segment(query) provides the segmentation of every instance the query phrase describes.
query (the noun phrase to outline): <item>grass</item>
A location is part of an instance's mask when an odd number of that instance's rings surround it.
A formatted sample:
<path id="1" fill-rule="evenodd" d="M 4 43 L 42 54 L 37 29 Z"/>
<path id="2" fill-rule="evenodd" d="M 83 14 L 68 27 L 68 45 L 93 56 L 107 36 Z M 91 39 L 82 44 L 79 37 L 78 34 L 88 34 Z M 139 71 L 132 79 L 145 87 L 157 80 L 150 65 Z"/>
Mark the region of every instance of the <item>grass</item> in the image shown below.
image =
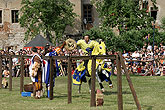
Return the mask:
<path id="1" fill-rule="evenodd" d="M 0 89 L 0 110 L 116 110 L 118 109 L 117 100 L 117 87 L 116 76 L 112 76 L 112 80 L 114 85 L 113 89 L 108 88 L 108 85 L 105 81 L 104 84 L 106 92 L 104 94 L 104 105 L 101 107 L 90 107 L 90 96 L 87 83 L 83 83 L 82 88 L 82 93 L 78 94 L 78 86 L 74 85 L 72 87 L 72 104 L 67 104 L 67 77 L 60 77 L 56 78 L 56 85 L 54 89 L 54 98 L 53 100 L 49 100 L 49 99 L 45 97 L 41 99 L 37 100 L 32 97 L 22 97 L 19 91 L 19 78 L 13 78 L 13 88 L 11 92 L 7 89 Z M 138 97 L 140 103 L 143 110 L 163 110 L 165 107 L 164 100 L 165 102 L 165 86 L 164 88 L 165 81 L 165 77 L 155 76 L 154 77 L 148 76 L 131 76 L 132 81 Z M 124 110 L 135 110 L 137 109 L 132 95 L 130 90 L 126 79 L 124 75 L 123 78 L 123 104 Z M 30 82 L 30 78 L 25 78 L 25 84 L 29 83 Z M 98 83 L 95 88 L 99 88 Z"/>

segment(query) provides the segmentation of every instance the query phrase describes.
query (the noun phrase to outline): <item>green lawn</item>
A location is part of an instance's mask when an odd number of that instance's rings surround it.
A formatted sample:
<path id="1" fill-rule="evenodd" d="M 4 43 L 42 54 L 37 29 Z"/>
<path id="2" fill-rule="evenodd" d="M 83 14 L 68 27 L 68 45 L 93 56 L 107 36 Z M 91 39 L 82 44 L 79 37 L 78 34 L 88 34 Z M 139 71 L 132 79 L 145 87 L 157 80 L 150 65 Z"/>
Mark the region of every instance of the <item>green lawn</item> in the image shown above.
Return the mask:
<path id="1" fill-rule="evenodd" d="M 44 98 L 37 100 L 32 97 L 22 97 L 20 93 L 19 92 L 19 78 L 13 78 L 13 89 L 14 90 L 10 91 L 7 89 L 0 89 L 0 110 L 56 110 L 108 110 L 117 110 L 118 105 L 117 104 L 117 88 L 116 76 L 112 76 L 112 80 L 114 85 L 114 89 L 109 89 L 107 84 L 105 81 L 104 84 L 106 92 L 104 94 L 104 103 L 103 107 L 90 107 L 90 95 L 88 91 L 88 87 L 86 83 L 83 83 L 82 88 L 82 93 L 78 94 L 78 86 L 74 85 L 71 87 L 73 87 L 72 92 L 73 90 L 72 97 L 72 104 L 67 104 L 67 77 L 60 77 L 56 78 L 56 85 L 54 89 L 54 98 L 53 100 L 49 100 L 49 99 L 44 97 Z M 165 77 L 153 76 L 155 77 L 147 76 L 131 76 L 132 81 L 137 94 L 139 100 L 143 110 L 164 110 L 165 108 Z M 137 109 L 130 90 L 127 82 L 125 76 L 123 76 L 123 98 L 124 110 L 135 110 Z M 25 78 L 25 83 L 29 83 L 30 82 L 30 78 Z M 98 86 L 98 84 L 96 88 L 100 88 Z"/>

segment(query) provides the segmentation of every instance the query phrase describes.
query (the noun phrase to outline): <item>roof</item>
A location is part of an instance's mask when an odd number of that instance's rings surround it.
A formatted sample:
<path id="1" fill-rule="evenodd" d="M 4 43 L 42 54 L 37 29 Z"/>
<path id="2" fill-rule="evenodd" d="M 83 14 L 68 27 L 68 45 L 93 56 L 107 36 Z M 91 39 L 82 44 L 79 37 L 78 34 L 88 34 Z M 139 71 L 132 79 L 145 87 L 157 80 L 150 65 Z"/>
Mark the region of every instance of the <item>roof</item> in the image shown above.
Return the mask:
<path id="1" fill-rule="evenodd" d="M 41 36 L 42 35 L 38 35 L 33 39 L 29 42 L 29 43 L 24 46 L 25 47 L 45 47 L 47 43 L 48 44 L 52 46 L 54 45 L 46 39 Z"/>

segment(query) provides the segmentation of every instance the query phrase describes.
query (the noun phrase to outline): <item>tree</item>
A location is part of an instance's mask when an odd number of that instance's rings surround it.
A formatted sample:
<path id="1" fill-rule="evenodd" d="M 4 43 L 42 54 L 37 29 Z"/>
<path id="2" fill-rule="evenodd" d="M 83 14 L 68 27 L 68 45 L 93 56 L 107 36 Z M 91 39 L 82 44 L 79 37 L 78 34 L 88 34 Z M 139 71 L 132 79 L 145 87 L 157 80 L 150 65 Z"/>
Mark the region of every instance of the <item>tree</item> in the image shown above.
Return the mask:
<path id="1" fill-rule="evenodd" d="M 32 37 L 38 34 L 43 33 L 45 34 L 43 35 L 47 35 L 48 40 L 53 41 L 51 40 L 55 41 L 57 37 L 58 38 L 62 36 L 65 30 L 66 26 L 70 25 L 71 27 L 74 20 L 74 18 L 76 15 L 77 14 L 73 13 L 73 7 L 74 5 L 68 0 L 22 0 L 22 7 L 20 11 L 21 12 L 21 16 L 19 20 L 21 27 L 26 27 L 25 40 L 27 40 L 29 36 Z M 54 38 L 53 36 L 54 34 Z"/>
<path id="2" fill-rule="evenodd" d="M 124 44 L 125 43 L 121 42 L 121 38 L 120 36 L 116 36 L 113 32 L 111 28 L 98 27 L 94 27 L 84 33 L 83 35 L 89 35 L 90 37 L 90 39 L 95 40 L 101 39 L 105 42 L 107 50 L 110 51 L 115 50 L 119 50 L 121 51 Z"/>
<path id="3" fill-rule="evenodd" d="M 153 28 L 152 23 L 154 20 L 151 16 L 150 18 L 150 13 L 147 13 L 147 9 L 142 8 L 141 10 L 140 5 L 141 2 L 142 4 L 143 0 L 142 0 L 93 0 L 94 5 L 97 7 L 97 12 L 98 12 L 101 19 L 101 26 L 105 28 L 103 29 L 107 29 L 106 31 L 102 30 L 101 32 L 109 33 L 108 32 L 110 27 L 111 29 L 116 28 L 119 30 L 119 35 L 111 36 L 110 36 L 107 34 L 103 34 L 101 35 L 106 35 L 106 39 L 108 40 L 107 46 L 110 46 L 107 48 L 115 49 L 116 51 L 120 50 L 121 51 L 125 50 L 128 51 L 134 51 L 141 48 L 144 44 L 145 42 L 150 43 L 154 42 L 150 40 L 154 39 L 153 38 Z M 160 41 L 159 39 L 163 39 L 163 36 L 159 34 L 157 29 L 155 29 L 155 43 L 159 45 Z M 154 8 L 156 8 L 156 0 L 151 0 L 153 4 Z M 149 34 L 150 34 L 150 38 L 148 40 L 144 38 Z"/>
<path id="4" fill-rule="evenodd" d="M 117 27 L 121 35 L 124 32 L 134 29 L 135 30 L 140 30 L 146 28 L 152 28 L 152 23 L 150 22 L 154 19 L 148 15 L 150 14 L 146 12 L 146 9 L 140 9 L 139 0 L 93 0 L 93 2 L 96 6 L 99 14 L 102 19 L 102 23 L 104 27 L 110 27 L 112 28 Z M 154 5 L 156 3 L 155 0 L 152 0 Z"/>
<path id="5" fill-rule="evenodd" d="M 163 17 L 161 21 L 161 28 L 165 33 L 165 17 Z"/>

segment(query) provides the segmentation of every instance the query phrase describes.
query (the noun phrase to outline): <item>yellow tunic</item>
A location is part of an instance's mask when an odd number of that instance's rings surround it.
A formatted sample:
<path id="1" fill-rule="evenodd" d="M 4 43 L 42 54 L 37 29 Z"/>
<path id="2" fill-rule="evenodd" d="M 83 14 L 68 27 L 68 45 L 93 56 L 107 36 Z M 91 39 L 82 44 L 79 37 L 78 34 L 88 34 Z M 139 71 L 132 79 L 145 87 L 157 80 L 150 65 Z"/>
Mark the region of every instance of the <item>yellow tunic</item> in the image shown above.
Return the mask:
<path id="1" fill-rule="evenodd" d="M 94 44 L 96 41 L 90 40 L 89 41 L 87 44 L 85 40 L 78 40 L 77 43 L 78 47 L 79 45 L 80 47 L 85 54 L 88 55 L 88 53 L 86 49 L 89 48 L 93 48 Z"/>

